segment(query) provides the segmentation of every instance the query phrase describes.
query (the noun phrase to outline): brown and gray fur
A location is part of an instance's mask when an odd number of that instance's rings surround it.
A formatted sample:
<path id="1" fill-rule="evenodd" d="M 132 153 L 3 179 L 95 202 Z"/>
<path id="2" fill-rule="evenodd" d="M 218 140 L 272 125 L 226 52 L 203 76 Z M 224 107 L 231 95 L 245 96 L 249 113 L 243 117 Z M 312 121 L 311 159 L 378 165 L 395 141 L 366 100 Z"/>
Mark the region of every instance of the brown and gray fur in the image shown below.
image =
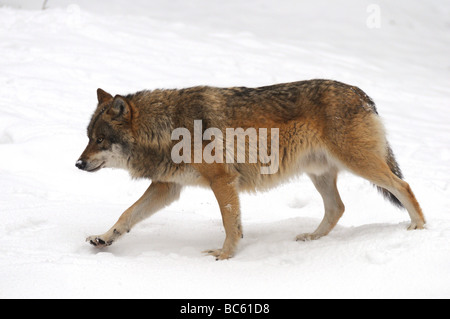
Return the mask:
<path id="1" fill-rule="evenodd" d="M 116 167 L 128 170 L 133 178 L 148 178 L 153 182 L 139 200 L 124 212 L 116 224 L 106 234 L 87 237 L 88 241 L 95 246 L 102 247 L 110 245 L 122 235 L 130 231 L 133 226 L 179 198 L 182 187 L 186 185 L 199 185 L 211 188 L 215 195 L 219 205 L 226 234 L 223 248 L 205 251 L 219 259 L 227 259 L 233 256 L 242 234 L 239 193 L 243 191 L 256 191 L 269 189 L 301 173 L 307 173 L 324 200 L 325 216 L 319 226 L 313 233 L 297 235 L 297 240 L 314 240 L 326 235 L 334 228 L 345 209 L 338 192 L 336 183 L 339 171 L 347 170 L 372 182 L 395 205 L 406 208 L 411 219 L 411 224 L 408 229 L 423 229 L 425 222 L 424 215 L 408 183 L 402 180 L 402 174 L 386 139 L 385 131 L 373 102 L 360 88 L 329 80 L 312 80 L 254 88 L 238 87 L 220 88 L 204 86 L 182 89 L 143 91 L 125 96 L 113 96 L 100 89 L 97 92 L 99 103 L 88 127 L 89 143 L 76 165 L 85 171 L 96 171 L 104 167 Z M 202 120 L 202 130 L 212 127 L 219 128 L 225 134 L 225 128 L 257 128 L 279 128 L 279 168 L 276 174 L 260 174 L 261 163 L 186 163 L 175 164 L 171 158 L 171 148 L 179 141 L 171 139 L 171 133 L 176 128 L 185 127 L 192 133 L 194 120 Z"/>

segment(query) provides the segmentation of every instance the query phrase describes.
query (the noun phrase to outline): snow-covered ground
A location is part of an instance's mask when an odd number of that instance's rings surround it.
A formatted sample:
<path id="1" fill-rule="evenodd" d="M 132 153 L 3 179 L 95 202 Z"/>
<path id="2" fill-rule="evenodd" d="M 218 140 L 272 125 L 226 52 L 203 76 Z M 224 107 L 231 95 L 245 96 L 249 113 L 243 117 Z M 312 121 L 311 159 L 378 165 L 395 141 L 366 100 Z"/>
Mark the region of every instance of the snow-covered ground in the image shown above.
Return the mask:
<path id="1" fill-rule="evenodd" d="M 49 0 L 42 11 L 43 1 L 19 0 L 0 0 L 0 298 L 57 297 L 241 298 L 392 297 L 450 297 L 450 6 L 449 0 L 356 0 L 334 1 L 261 0 L 91 1 Z M 86 127 L 96 104 L 96 89 L 100 87 L 114 94 L 124 94 L 147 88 L 179 88 L 203 84 L 221 86 L 256 86 L 313 78 L 331 78 L 359 86 L 374 98 L 389 133 L 389 139 L 400 164 L 425 213 L 428 223 L 425 230 L 408 232 L 409 216 L 385 201 L 368 182 L 348 174 L 342 174 L 338 184 L 347 212 L 330 236 L 311 242 L 294 242 L 296 234 L 315 230 L 322 217 L 322 200 L 306 176 L 263 194 L 241 196 L 245 236 L 234 259 L 220 262 L 202 254 L 202 250 L 221 247 L 225 235 L 213 192 L 198 188 L 186 188 L 180 200 L 139 225 L 111 247 L 99 251 L 84 242 L 85 237 L 105 232 L 116 220 L 147 188 L 149 181 L 134 181 L 123 171 L 103 170 L 95 174 L 84 173 L 75 168 L 75 162 L 87 143 Z"/>

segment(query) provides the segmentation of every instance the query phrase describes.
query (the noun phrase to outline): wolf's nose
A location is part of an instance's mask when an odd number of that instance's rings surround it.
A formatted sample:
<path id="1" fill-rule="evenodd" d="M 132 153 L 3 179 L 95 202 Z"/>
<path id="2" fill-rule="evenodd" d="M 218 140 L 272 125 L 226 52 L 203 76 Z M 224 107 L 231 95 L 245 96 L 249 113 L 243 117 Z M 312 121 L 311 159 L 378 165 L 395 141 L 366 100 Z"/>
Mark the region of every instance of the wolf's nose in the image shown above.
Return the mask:
<path id="1" fill-rule="evenodd" d="M 86 166 L 86 162 L 82 160 L 78 160 L 75 165 L 78 168 L 83 170 L 83 168 L 84 170 Z"/>

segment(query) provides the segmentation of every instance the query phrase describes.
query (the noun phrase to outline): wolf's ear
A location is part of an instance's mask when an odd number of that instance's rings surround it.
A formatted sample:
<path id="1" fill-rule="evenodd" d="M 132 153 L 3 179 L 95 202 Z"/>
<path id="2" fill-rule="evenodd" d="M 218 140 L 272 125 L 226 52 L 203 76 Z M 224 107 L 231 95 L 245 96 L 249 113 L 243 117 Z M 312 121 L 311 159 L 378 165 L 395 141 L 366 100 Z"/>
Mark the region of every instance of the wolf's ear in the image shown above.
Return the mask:
<path id="1" fill-rule="evenodd" d="M 106 92 L 100 88 L 98 88 L 97 93 L 98 102 L 101 104 L 102 103 L 107 101 L 108 100 L 112 100 L 113 98 L 114 97 L 110 94 Z"/>
<path id="2" fill-rule="evenodd" d="M 130 121 L 131 119 L 131 107 L 128 101 L 123 97 L 118 95 L 114 97 L 114 100 L 111 107 L 108 112 L 108 114 L 110 114 L 114 120 L 125 121 Z"/>

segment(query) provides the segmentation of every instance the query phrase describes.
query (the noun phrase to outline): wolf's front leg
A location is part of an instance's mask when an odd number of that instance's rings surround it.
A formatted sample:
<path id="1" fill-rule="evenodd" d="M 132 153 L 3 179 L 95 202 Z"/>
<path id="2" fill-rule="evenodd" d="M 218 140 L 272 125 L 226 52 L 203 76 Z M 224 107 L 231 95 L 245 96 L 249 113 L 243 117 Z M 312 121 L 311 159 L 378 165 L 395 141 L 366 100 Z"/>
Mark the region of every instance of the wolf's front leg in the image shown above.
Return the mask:
<path id="1" fill-rule="evenodd" d="M 223 260 L 233 257 L 239 241 L 242 237 L 242 232 L 240 208 L 238 193 L 235 187 L 234 179 L 227 176 L 216 177 L 211 183 L 211 188 L 213 191 L 219 204 L 226 235 L 226 238 L 224 243 L 222 249 L 209 250 L 204 252 L 217 258 L 215 260 Z"/>
<path id="2" fill-rule="evenodd" d="M 181 190 L 180 184 L 170 183 L 152 182 L 152 183 L 140 199 L 124 212 L 114 226 L 109 231 L 102 235 L 92 236 L 88 237 L 86 241 L 95 246 L 101 248 L 107 246 L 109 246 L 122 235 L 130 231 L 134 225 L 147 218 L 179 198 Z"/>

